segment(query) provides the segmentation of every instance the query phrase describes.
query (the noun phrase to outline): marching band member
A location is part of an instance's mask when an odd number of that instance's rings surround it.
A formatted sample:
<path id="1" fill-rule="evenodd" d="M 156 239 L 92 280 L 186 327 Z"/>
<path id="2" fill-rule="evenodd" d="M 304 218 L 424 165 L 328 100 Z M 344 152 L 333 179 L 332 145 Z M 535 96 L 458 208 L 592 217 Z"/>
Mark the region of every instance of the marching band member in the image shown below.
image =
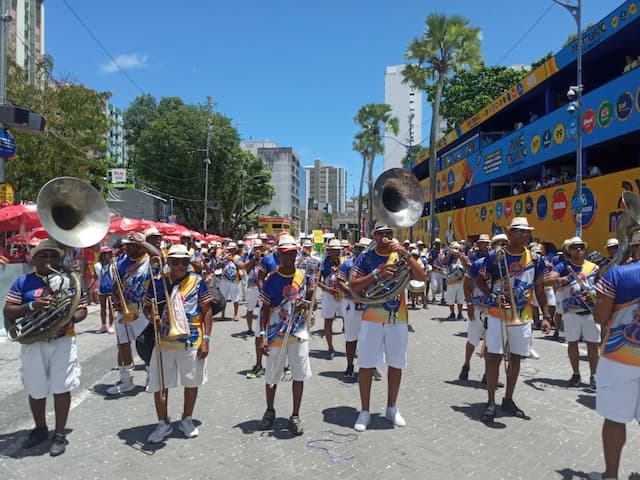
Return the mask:
<path id="1" fill-rule="evenodd" d="M 23 386 L 29 397 L 29 403 L 35 426 L 23 443 L 21 448 L 29 449 L 48 439 L 49 435 L 46 419 L 46 399 L 49 394 L 53 394 L 55 415 L 55 431 L 49 450 L 51 456 L 58 456 L 65 452 L 67 441 L 64 432 L 70 408 L 71 398 L 70 392 L 80 384 L 80 365 L 78 359 L 74 325 L 87 317 L 87 300 L 84 294 L 76 311 L 73 315 L 71 323 L 51 332 L 53 336 L 47 340 L 36 341 L 30 344 L 22 344 L 20 348 L 21 374 Z M 11 287 L 5 299 L 4 317 L 9 320 L 16 320 L 34 311 L 44 312 L 48 309 L 51 301 L 50 271 L 48 265 L 57 270 L 61 268 L 64 253 L 51 238 L 43 241 L 30 252 L 35 268 L 35 272 L 19 277 Z"/>
<path id="2" fill-rule="evenodd" d="M 573 237 L 567 241 L 568 255 L 554 267 L 552 273 L 549 278 L 558 282 L 557 287 L 558 303 L 562 308 L 561 312 L 564 325 L 565 336 L 568 343 L 568 356 L 573 372 L 568 384 L 573 387 L 579 387 L 581 383 L 579 367 L 579 358 L 578 343 L 582 337 L 587 345 L 587 353 L 590 369 L 590 388 L 596 389 L 595 373 L 598 362 L 598 344 L 600 340 L 600 327 L 594 322 L 593 311 L 595 304 L 595 290 L 594 286 L 598 273 L 598 266 L 584 258 L 587 244 L 579 237 Z M 575 275 L 581 277 L 576 280 Z"/>
<path id="3" fill-rule="evenodd" d="M 247 321 L 249 327 L 249 331 L 253 334 L 255 347 L 256 358 L 256 362 L 250 371 L 246 374 L 247 378 L 255 378 L 264 374 L 264 369 L 262 363 L 262 355 L 261 342 L 259 333 L 260 329 L 260 320 L 259 315 L 254 317 L 254 311 L 259 305 L 258 298 L 260 292 L 258 286 L 259 270 L 259 266 L 264 254 L 265 246 L 259 238 L 253 241 L 253 250 L 249 256 L 245 266 L 247 273 L 247 288 L 246 299 Z"/>
<path id="4" fill-rule="evenodd" d="M 239 270 L 244 267 L 237 252 L 237 244 L 234 242 L 229 242 L 219 264 L 222 269 L 222 277 L 220 286 L 220 290 L 227 302 L 233 302 L 233 321 L 239 321 L 240 280 L 240 274 Z M 225 315 L 224 309 L 222 313 L 222 319 Z"/>
<path id="5" fill-rule="evenodd" d="M 149 443 L 159 443 L 172 433 L 172 427 L 168 413 L 168 389 L 177 386 L 179 377 L 184 389 L 184 401 L 182 418 L 177 427 L 184 433 L 186 438 L 196 437 L 200 431 L 193 423 L 192 418 L 199 387 L 207 383 L 207 374 L 206 370 L 212 324 L 211 298 L 206 283 L 201 275 L 188 271 L 191 256 L 184 245 L 178 244 L 170 248 L 167 257 L 169 286 L 165 281 L 165 277 L 154 279 L 155 287 L 151 284 L 147 289 L 145 299 L 145 313 L 151 317 L 151 304 L 157 300 L 159 317 L 152 320 L 160 325 L 160 344 L 155 346 L 150 367 L 149 391 L 154 392 L 154 402 L 159 423 L 156 428 L 148 437 Z M 170 327 L 167 308 L 174 308 L 171 298 L 177 290 L 175 298 L 182 303 L 186 317 L 188 333 L 187 338 L 170 341 L 165 339 Z M 161 361 L 153 361 L 157 349 L 159 349 Z"/>
<path id="6" fill-rule="evenodd" d="M 293 409 L 288 424 L 289 431 L 296 436 L 303 434 L 303 427 L 299 415 L 305 380 L 312 376 L 309 358 L 309 350 L 308 341 L 297 338 L 293 334 L 304 326 L 306 319 L 302 316 L 301 302 L 309 302 L 314 294 L 314 280 L 302 270 L 294 268 L 299 245 L 291 235 L 282 235 L 278 240 L 278 256 L 281 262 L 277 269 L 267 276 L 260 291 L 260 299 L 262 303 L 260 321 L 260 336 L 263 355 L 267 355 L 265 376 L 266 384 L 266 399 L 267 407 L 259 426 L 264 430 L 271 429 L 276 417 L 274 404 L 278 380 L 270 386 L 269 381 L 279 377 L 275 372 L 283 366 L 276 365 L 281 349 L 286 348 L 286 354 L 292 374 Z M 283 338 L 290 321 L 294 322 L 291 326 L 291 334 L 288 339 Z"/>
<path id="7" fill-rule="evenodd" d="M 485 327 L 484 323 L 487 316 L 487 299 L 476 283 L 485 281 L 485 277 L 479 276 L 485 258 L 488 254 L 488 235 L 482 233 L 478 241 L 478 245 L 479 249 L 476 253 L 476 258 L 468 270 L 465 275 L 463 286 L 469 320 L 467 334 L 467 340 L 465 348 L 465 359 L 458 378 L 464 381 L 468 380 L 471 359 L 476 347 L 478 346 L 482 338 L 485 338 Z M 490 244 L 492 248 L 504 248 L 508 243 L 508 237 L 504 234 L 499 234 L 490 239 Z M 486 354 L 485 356 L 485 373 L 483 374 L 482 383 L 486 383 Z"/>
<path id="8" fill-rule="evenodd" d="M 605 247 L 607 251 L 608 257 L 603 260 L 600 265 L 600 271 L 604 271 L 606 267 L 611 261 L 616 254 L 618 250 L 619 246 L 619 242 L 617 238 L 609 238 L 606 242 Z"/>
<path id="9" fill-rule="evenodd" d="M 100 250 L 99 260 L 94 267 L 96 274 L 98 286 L 98 296 L 100 307 L 101 326 L 96 333 L 103 333 L 107 332 L 111 334 L 115 332 L 113 325 L 114 320 L 112 310 L 110 298 L 112 293 L 113 283 L 112 261 L 113 253 L 111 248 L 107 246 L 103 246 Z M 109 317 L 109 323 L 107 326 L 107 314 Z"/>
<path id="10" fill-rule="evenodd" d="M 457 320 L 464 320 L 464 316 L 462 312 L 463 308 L 464 295 L 463 286 L 463 279 L 468 261 L 461 250 L 461 245 L 457 242 L 452 242 L 449 247 L 449 250 L 443 261 L 444 266 L 447 268 L 448 273 L 446 279 L 447 287 L 445 295 L 447 305 L 449 306 L 450 314 L 447 320 L 456 320 L 455 311 L 455 306 L 457 303 L 458 311 Z"/>
<path id="11" fill-rule="evenodd" d="M 525 413 L 514 403 L 513 396 L 520 368 L 520 358 L 530 356 L 532 340 L 532 297 L 534 290 L 543 311 L 542 332 L 547 333 L 550 328 L 550 319 L 543 284 L 547 277 L 547 267 L 543 257 L 533 259 L 530 251 L 524 246 L 528 244 L 528 237 L 531 230 L 526 217 L 514 217 L 507 231 L 509 242 L 509 248 L 489 252 L 480 270 L 480 275 L 492 284 L 492 292 L 485 282 L 477 282 L 476 286 L 490 299 L 489 304 L 486 334 L 486 368 L 488 401 L 487 406 L 481 418 L 483 422 L 493 422 L 496 416 L 495 391 L 497 387 L 499 367 L 505 353 L 507 342 L 509 346 L 510 365 L 507 374 L 507 387 L 500 411 L 521 418 L 526 418 Z M 506 326 L 508 320 L 517 313 L 525 324 L 516 326 Z M 497 259 L 498 251 L 504 260 Z M 516 304 L 512 305 L 512 299 Z M 509 294 L 512 290 L 513 296 Z"/>
<path id="12" fill-rule="evenodd" d="M 406 304 L 406 295 L 404 291 L 381 305 L 365 305 L 358 342 L 359 386 L 361 402 L 361 410 L 354 425 L 355 431 L 365 431 L 370 421 L 370 396 L 373 371 L 386 360 L 388 367 L 388 389 L 386 418 L 397 426 L 405 426 L 405 420 L 400 414 L 396 404 L 401 381 L 402 369 L 406 367 L 406 354 L 408 339 L 408 310 Z M 352 292 L 360 292 L 382 277 L 392 276 L 396 270 L 395 262 L 399 256 L 404 257 L 408 263 L 413 279 L 424 280 L 425 276 L 423 267 L 411 256 L 402 245 L 392 240 L 393 236 L 392 228 L 378 220 L 373 231 L 376 248 L 359 256 L 353 267 L 351 283 Z"/>
<path id="13" fill-rule="evenodd" d="M 604 419 L 602 430 L 602 439 L 605 463 L 605 470 L 589 476 L 593 479 L 617 479 L 621 453 L 626 440 L 626 423 L 635 420 L 640 422 L 640 263 L 635 262 L 626 264 L 612 266 L 596 284 L 597 302 L 594 315 L 595 321 L 607 330 L 601 349 L 601 356 L 598 363 L 596 377 L 597 381 L 596 410 Z M 629 244 L 636 259 L 640 253 L 640 232 L 635 231 Z"/>
<path id="14" fill-rule="evenodd" d="M 321 280 L 318 286 L 322 291 L 322 300 L 321 315 L 324 320 L 324 334 L 328 349 L 328 359 L 333 360 L 335 353 L 332 340 L 333 330 L 333 319 L 337 316 L 343 316 L 341 304 L 343 293 L 338 286 L 336 276 L 339 269 L 342 263 L 341 254 L 342 249 L 340 240 L 336 239 L 332 239 L 327 246 L 327 252 L 322 260 L 321 269 Z"/>
<path id="15" fill-rule="evenodd" d="M 135 388 L 133 381 L 134 360 L 132 355 L 131 344 L 145 329 L 149 323 L 141 308 L 145 292 L 151 278 L 149 256 L 141 245 L 133 240 L 134 236 L 131 232 L 127 237 L 122 240 L 126 253 L 118 257 L 115 275 L 121 279 L 122 292 L 126 305 L 122 305 L 119 287 L 115 284 L 112 295 L 112 303 L 117 312 L 115 324 L 118 344 L 118 362 L 120 373 L 120 380 L 114 385 L 107 389 L 107 394 L 116 395 L 128 392 Z M 125 310 L 129 310 L 129 315 L 125 315 Z M 130 316 L 132 321 L 128 321 Z"/>
<path id="16" fill-rule="evenodd" d="M 429 252 L 429 263 L 432 265 L 431 280 L 432 304 L 436 304 L 436 293 L 442 293 L 440 305 L 446 305 L 445 298 L 445 293 L 443 286 L 445 283 L 442 273 L 443 269 L 443 262 L 444 256 L 442 252 L 440 239 L 436 238 L 433 243 L 433 247 Z"/>
<path id="17" fill-rule="evenodd" d="M 353 256 L 349 257 L 343 262 L 337 275 L 338 287 L 343 291 L 344 295 L 342 306 L 342 310 L 344 313 L 346 351 L 347 367 L 344 373 L 345 379 L 351 379 L 355 378 L 354 369 L 354 362 L 357 346 L 357 341 L 360 330 L 362 315 L 362 305 L 355 303 L 351 295 L 351 291 L 349 287 L 349 277 L 355 261 L 363 250 L 367 248 L 372 240 L 363 236 L 358 243 L 354 246 Z"/>

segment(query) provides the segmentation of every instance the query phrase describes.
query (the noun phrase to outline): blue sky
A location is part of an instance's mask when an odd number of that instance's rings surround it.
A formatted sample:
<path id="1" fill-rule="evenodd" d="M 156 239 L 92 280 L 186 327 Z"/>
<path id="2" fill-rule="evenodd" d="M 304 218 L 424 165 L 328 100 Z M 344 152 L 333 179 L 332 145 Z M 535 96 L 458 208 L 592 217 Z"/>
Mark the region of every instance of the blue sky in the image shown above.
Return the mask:
<path id="1" fill-rule="evenodd" d="M 214 98 L 218 111 L 241 123 L 239 130 L 243 139 L 270 140 L 292 147 L 300 154 L 302 165 L 309 165 L 318 157 L 326 164 L 347 167 L 349 196 L 359 181 L 360 156 L 351 149 L 357 128 L 352 118 L 364 103 L 383 103 L 385 66 L 403 63 L 407 43 L 422 33 L 426 16 L 432 11 L 463 15 L 482 30 L 482 51 L 487 65 L 529 64 L 550 51 L 557 51 L 570 33 L 576 31 L 575 22 L 565 9 L 555 4 L 511 54 L 504 56 L 550 6 L 551 0 L 520 1 L 506 0 L 326 0 L 322 2 L 283 0 L 191 0 L 187 1 L 147 0 L 46 0 L 46 51 L 54 57 L 55 75 L 70 78 L 97 90 L 113 92 L 112 103 L 124 109 L 142 90 L 157 97 L 179 96 L 189 103 L 204 103 L 208 94 Z M 583 25 L 600 19 L 623 2 L 619 0 L 583 0 Z M 68 3 L 136 84 L 127 79 L 73 15 Z M 424 109 L 423 135 L 428 135 L 430 112 Z M 378 158 L 376 174 L 382 170 L 382 157 Z"/>

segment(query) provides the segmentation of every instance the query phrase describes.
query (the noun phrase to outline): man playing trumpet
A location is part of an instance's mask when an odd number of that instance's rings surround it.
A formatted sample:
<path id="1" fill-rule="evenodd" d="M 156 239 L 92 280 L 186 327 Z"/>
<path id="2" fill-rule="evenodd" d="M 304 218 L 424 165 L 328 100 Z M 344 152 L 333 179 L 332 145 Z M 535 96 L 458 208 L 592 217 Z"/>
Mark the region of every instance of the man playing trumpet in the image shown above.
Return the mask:
<path id="1" fill-rule="evenodd" d="M 184 388 L 184 401 L 182 418 L 177 426 L 188 439 L 198 436 L 198 428 L 193 424 L 192 416 L 196 401 L 199 387 L 205 384 L 207 380 L 206 368 L 212 324 L 211 298 L 208 287 L 202 276 L 193 272 L 188 272 L 191 256 L 184 245 L 178 243 L 170 248 L 167 257 L 169 271 L 168 275 L 154 280 L 147 290 L 144 302 L 145 313 L 155 322 L 158 329 L 160 342 L 154 347 L 150 366 L 149 391 L 154 393 L 154 402 L 159 423 L 147 440 L 152 443 L 160 443 L 173 432 L 168 412 L 168 389 L 177 386 L 178 376 Z M 166 337 L 176 325 L 170 325 L 173 317 L 186 323 L 183 338 L 173 340 Z M 153 259 L 162 257 L 154 254 Z"/>
<path id="2" fill-rule="evenodd" d="M 20 354 L 22 383 L 29 396 L 30 409 L 36 426 L 23 443 L 22 448 L 29 449 L 48 439 L 49 434 L 46 422 L 46 399 L 49 394 L 53 394 L 55 415 L 55 432 L 50 447 L 50 456 L 57 456 L 65 452 L 67 441 L 64 432 L 70 408 L 71 398 L 70 391 L 80 385 L 80 365 L 78 359 L 74 325 L 87 317 L 87 298 L 83 295 L 70 323 L 53 330 L 50 338 L 28 344 L 22 344 Z M 11 322 L 34 312 L 46 312 L 50 305 L 53 291 L 50 284 L 52 269 L 60 270 L 64 253 L 54 241 L 48 238 L 30 251 L 36 271 L 19 277 L 10 289 L 5 300 L 4 317 Z"/>

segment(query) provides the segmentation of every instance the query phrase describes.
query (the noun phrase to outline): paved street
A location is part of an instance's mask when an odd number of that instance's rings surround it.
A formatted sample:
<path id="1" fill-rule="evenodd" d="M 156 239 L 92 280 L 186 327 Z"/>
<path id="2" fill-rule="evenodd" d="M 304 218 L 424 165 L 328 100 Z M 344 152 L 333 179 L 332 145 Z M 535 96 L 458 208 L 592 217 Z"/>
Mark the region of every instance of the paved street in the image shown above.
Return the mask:
<path id="1" fill-rule="evenodd" d="M 32 425 L 26 397 L 20 386 L 16 344 L 0 343 L 0 479 L 80 479 L 103 478 L 114 479 L 297 478 L 345 478 L 426 479 L 585 479 L 588 472 L 603 469 L 600 439 L 601 420 L 595 412 L 595 393 L 587 388 L 568 388 L 565 381 L 571 376 L 564 344 L 536 336 L 534 347 L 542 359 L 525 361 L 515 398 L 531 420 L 499 416 L 493 426 L 486 426 L 478 420 L 487 398 L 479 380 L 482 375 L 481 359 L 474 356 L 469 383 L 456 380 L 463 357 L 466 323 L 443 321 L 449 309 L 434 305 L 427 310 L 410 311 L 416 333 L 410 334 L 409 366 L 404 373 L 398 405 L 407 422 L 406 428 L 394 428 L 384 418 L 387 382 L 374 382 L 372 396 L 372 423 L 368 431 L 358 435 L 352 428 L 359 405 L 358 386 L 341 381 L 346 359 L 341 354 L 331 361 L 324 359 L 325 342 L 318 334 L 311 339 L 313 377 L 306 383 L 301 415 L 305 430 L 304 436 L 292 438 L 285 427 L 291 410 L 291 383 L 281 384 L 276 401 L 277 421 L 273 433 L 256 430 L 265 408 L 264 380 L 247 380 L 244 373 L 253 363 L 253 339 L 238 334 L 247 327 L 244 320 L 215 322 L 209 365 L 209 383 L 201 390 L 193 419 L 200 423 L 200 437 L 186 440 L 176 426 L 164 445 L 148 445 L 145 440 L 157 422 L 151 395 L 139 388 L 117 399 L 104 396 L 106 387 L 117 380 L 115 336 L 93 334 L 100 321 L 95 309 L 78 328 L 84 382 L 73 394 L 73 405 L 68 424 L 69 447 L 62 457 L 50 458 L 47 444 L 26 452 L 18 448 Z M 623 455 L 620 478 L 640 480 L 640 428 L 632 423 Z M 179 419 L 183 391 L 171 389 L 169 403 L 171 416 Z M 339 333 L 334 340 L 338 351 L 344 352 L 344 338 Z M 589 378 L 585 355 L 580 362 L 584 380 Z M 144 370 L 136 372 L 135 383 L 144 385 Z M 340 331 L 342 321 L 335 321 L 334 330 Z"/>

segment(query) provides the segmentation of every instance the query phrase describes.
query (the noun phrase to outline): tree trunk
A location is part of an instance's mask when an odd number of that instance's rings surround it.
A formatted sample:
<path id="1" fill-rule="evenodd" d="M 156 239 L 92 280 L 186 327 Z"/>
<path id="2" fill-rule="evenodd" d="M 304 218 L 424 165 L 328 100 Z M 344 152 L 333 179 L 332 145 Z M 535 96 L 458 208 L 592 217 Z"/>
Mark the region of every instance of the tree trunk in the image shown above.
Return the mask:
<path id="1" fill-rule="evenodd" d="M 367 162 L 366 158 L 366 154 L 362 151 L 362 170 L 360 178 L 358 208 L 358 231 L 357 238 L 353 240 L 358 242 L 362 234 L 361 228 L 362 218 L 362 213 L 363 191 L 363 187 L 366 168 Z"/>
<path id="2" fill-rule="evenodd" d="M 440 74 L 438 76 L 436 90 L 434 100 L 432 107 L 432 115 L 430 132 L 429 155 L 429 188 L 430 204 L 429 219 L 430 227 L 429 231 L 430 243 L 431 247 L 436 237 L 435 228 L 435 216 L 436 210 L 435 206 L 436 200 L 436 161 L 437 149 L 436 142 L 437 128 L 440 116 L 439 112 L 444 82 L 444 75 Z"/>
<path id="3" fill-rule="evenodd" d="M 367 234 L 369 238 L 372 238 L 371 232 L 373 229 L 373 171 L 375 156 L 375 150 L 371 152 L 369 159 L 368 184 L 368 217 Z M 377 141 L 373 143 L 376 145 Z"/>

